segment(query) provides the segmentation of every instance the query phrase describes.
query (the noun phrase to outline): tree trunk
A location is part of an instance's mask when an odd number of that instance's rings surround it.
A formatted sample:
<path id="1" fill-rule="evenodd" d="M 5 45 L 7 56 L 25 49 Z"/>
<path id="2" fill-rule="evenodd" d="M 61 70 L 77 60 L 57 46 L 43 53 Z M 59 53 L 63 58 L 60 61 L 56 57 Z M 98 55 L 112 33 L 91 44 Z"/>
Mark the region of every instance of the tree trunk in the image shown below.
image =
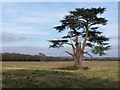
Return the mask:
<path id="1" fill-rule="evenodd" d="M 82 53 L 79 58 L 75 59 L 74 60 L 74 64 L 77 68 L 81 69 L 82 65 L 83 55 Z"/>
<path id="2" fill-rule="evenodd" d="M 77 61 L 77 66 L 80 70 L 80 63 L 81 63 L 79 58 Z"/>
<path id="3" fill-rule="evenodd" d="M 79 61 L 79 68 L 83 67 L 82 66 L 83 54 L 81 54 Z"/>
<path id="4" fill-rule="evenodd" d="M 78 68 L 81 68 L 81 60 L 79 59 L 75 59 L 74 61 L 74 65 Z"/>
<path id="5" fill-rule="evenodd" d="M 74 59 L 74 66 L 77 66 L 77 61 L 78 60 Z"/>

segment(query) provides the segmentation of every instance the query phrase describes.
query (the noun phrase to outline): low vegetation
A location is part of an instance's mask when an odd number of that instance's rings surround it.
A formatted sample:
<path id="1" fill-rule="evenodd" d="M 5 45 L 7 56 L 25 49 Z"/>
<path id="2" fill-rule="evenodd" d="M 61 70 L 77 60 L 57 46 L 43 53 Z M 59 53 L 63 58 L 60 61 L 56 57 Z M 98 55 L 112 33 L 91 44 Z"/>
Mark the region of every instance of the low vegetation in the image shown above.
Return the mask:
<path id="1" fill-rule="evenodd" d="M 27 54 L 13 53 L 9 53 L 5 52 L 7 53 L 0 53 L 0 54 L 2 57 L 2 61 L 72 61 L 74 60 L 70 57 L 57 57 L 45 56 L 44 54 L 40 53 L 38 54 L 40 55 L 33 55 Z M 117 61 L 120 59 L 116 58 L 85 58 L 84 61 Z"/>
<path id="2" fill-rule="evenodd" d="M 70 59 L 67 58 L 57 57 L 45 56 L 44 54 L 40 53 L 38 54 L 40 55 L 33 55 L 27 54 L 13 53 L 1 53 L 2 55 L 2 61 L 57 61 L 68 60 L 72 60 L 69 58 Z"/>
<path id="3" fill-rule="evenodd" d="M 83 69 L 79 70 L 75 70 L 73 66 L 72 68 L 70 67 L 74 65 L 73 61 L 60 61 L 55 62 L 4 62 L 2 63 L 3 69 L 2 74 L 3 80 L 3 88 L 117 88 L 118 86 L 118 61 L 83 61 L 83 66 L 85 67 L 89 67 L 89 69 L 85 70 Z"/>

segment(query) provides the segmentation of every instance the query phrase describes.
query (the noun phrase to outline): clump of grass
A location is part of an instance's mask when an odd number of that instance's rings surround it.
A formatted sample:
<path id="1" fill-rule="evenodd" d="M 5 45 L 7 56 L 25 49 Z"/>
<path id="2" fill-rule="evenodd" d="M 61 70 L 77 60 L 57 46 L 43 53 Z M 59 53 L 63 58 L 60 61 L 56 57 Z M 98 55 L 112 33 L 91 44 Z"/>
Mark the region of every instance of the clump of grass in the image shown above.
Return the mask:
<path id="1" fill-rule="evenodd" d="M 79 67 L 78 67 L 74 65 L 72 66 L 67 66 L 58 68 L 58 69 L 63 70 L 79 70 Z"/>
<path id="2" fill-rule="evenodd" d="M 86 66 L 87 67 L 80 67 L 84 70 L 88 70 L 90 68 Z"/>

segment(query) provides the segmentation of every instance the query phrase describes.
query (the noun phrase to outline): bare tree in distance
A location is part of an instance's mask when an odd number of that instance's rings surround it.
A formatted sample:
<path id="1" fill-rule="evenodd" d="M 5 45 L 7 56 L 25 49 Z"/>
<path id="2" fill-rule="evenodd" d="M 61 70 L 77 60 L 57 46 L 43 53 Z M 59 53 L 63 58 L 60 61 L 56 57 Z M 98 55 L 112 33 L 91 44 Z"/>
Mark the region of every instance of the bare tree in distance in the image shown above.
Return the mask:
<path id="1" fill-rule="evenodd" d="M 107 24 L 107 20 L 99 15 L 103 14 L 106 9 L 104 8 L 98 7 L 100 8 L 77 8 L 74 10 L 69 12 L 69 14 L 67 15 L 60 21 L 61 25 L 54 27 L 59 33 L 60 33 L 65 30 L 69 30 L 68 31 L 67 35 L 64 36 L 60 39 L 49 40 L 49 42 L 51 42 L 50 48 L 58 48 L 63 47 L 64 44 L 70 45 L 72 48 L 72 52 L 64 51 L 73 57 L 75 66 L 81 68 L 82 64 L 81 65 L 84 55 L 87 54 L 92 57 L 90 53 L 97 54 L 101 56 L 106 54 L 105 51 L 110 49 L 109 42 L 108 44 L 109 38 L 105 37 L 107 36 L 102 35 L 102 32 L 97 29 L 101 26 L 99 25 L 105 25 Z M 87 47 L 91 48 L 88 50 L 86 50 L 86 46 Z"/>

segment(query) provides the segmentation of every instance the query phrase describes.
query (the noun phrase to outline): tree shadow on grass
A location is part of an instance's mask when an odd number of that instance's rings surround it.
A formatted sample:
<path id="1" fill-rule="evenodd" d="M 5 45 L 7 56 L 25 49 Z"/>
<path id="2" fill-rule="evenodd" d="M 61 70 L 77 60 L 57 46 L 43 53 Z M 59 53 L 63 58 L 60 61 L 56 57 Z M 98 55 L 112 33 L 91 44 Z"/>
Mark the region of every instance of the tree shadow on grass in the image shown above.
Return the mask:
<path id="1" fill-rule="evenodd" d="M 3 88 L 117 88 L 118 84 L 117 86 L 118 82 L 116 81 L 112 81 L 108 79 L 102 79 L 99 77 L 95 77 L 89 78 L 84 75 L 84 74 L 68 72 L 63 70 L 55 70 L 57 71 L 53 70 L 6 70 L 8 71 L 3 71 L 3 81 L 2 79 L 3 84 Z"/>
<path id="2" fill-rule="evenodd" d="M 62 70 L 77 70 L 81 69 L 84 70 L 88 70 L 90 68 L 88 67 L 82 67 L 80 68 L 74 65 L 70 66 L 68 66 L 56 68 Z"/>

